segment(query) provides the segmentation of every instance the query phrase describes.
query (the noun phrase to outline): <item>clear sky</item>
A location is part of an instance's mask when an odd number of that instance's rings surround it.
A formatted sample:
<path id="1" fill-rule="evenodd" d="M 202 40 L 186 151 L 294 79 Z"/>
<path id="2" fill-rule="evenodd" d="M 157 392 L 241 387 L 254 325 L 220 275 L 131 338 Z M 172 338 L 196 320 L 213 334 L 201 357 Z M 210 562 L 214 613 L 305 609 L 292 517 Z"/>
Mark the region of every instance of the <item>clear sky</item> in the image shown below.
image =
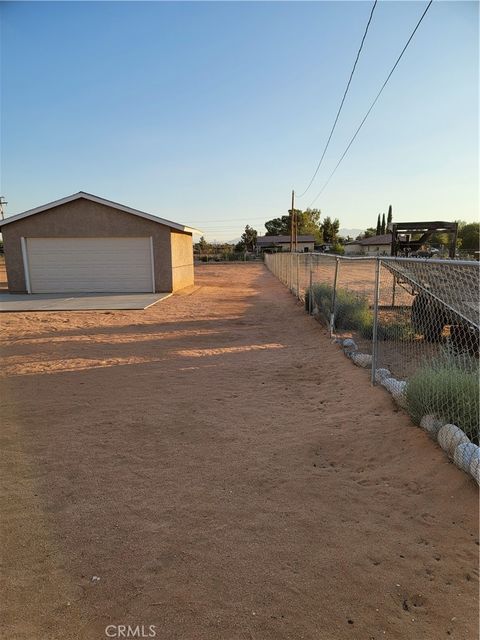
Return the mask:
<path id="1" fill-rule="evenodd" d="M 209 240 L 238 238 L 247 222 L 263 233 L 263 221 L 288 212 L 291 188 L 303 191 L 316 166 L 346 84 L 372 2 L 175 2 L 3 2 L 1 8 L 1 194 L 7 198 L 9 215 L 82 190 L 203 229 Z M 377 214 L 392 205 L 396 221 L 478 219 L 478 30 L 479 6 L 477 2 L 435 1 L 390 82 L 349 153 L 316 205 L 327 215 L 340 218 L 341 227 L 360 228 L 375 225 Z M 306 208 L 325 181 L 405 43 L 427 2 L 379 2 L 347 101 L 317 181 L 298 207 Z"/>

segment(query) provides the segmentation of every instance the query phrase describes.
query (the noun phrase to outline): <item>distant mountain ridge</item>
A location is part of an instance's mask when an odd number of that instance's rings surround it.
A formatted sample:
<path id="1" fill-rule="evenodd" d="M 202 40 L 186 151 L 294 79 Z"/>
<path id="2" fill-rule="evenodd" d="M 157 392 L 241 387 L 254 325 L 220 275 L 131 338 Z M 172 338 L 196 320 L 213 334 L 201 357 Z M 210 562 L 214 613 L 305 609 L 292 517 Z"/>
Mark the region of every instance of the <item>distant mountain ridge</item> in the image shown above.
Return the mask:
<path id="1" fill-rule="evenodd" d="M 345 228 L 341 228 L 343 229 L 339 229 L 339 231 L 338 235 L 341 237 L 345 237 L 349 236 L 355 238 L 364 231 L 363 229 Z"/>

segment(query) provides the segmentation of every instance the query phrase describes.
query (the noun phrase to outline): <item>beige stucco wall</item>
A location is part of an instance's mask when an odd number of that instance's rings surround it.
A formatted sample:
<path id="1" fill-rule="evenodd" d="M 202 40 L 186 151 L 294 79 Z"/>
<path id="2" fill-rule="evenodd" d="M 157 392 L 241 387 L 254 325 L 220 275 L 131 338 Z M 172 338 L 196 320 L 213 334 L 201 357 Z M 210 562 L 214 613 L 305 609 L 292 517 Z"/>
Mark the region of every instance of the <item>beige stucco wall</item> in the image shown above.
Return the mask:
<path id="1" fill-rule="evenodd" d="M 353 244 L 349 245 L 345 245 L 345 255 L 390 255 L 390 245 L 368 245 Z"/>
<path id="2" fill-rule="evenodd" d="M 193 254 L 192 235 L 171 230 L 170 241 L 171 239 L 172 271 L 173 291 L 192 285 L 194 282 L 194 271 Z"/>
<path id="3" fill-rule="evenodd" d="M 363 253 L 363 249 L 361 245 L 356 243 L 354 244 L 346 244 L 344 247 L 345 255 L 359 255 Z"/>
<path id="4" fill-rule="evenodd" d="M 314 251 L 314 242 L 298 242 L 297 245 L 297 252 L 304 252 L 306 247 L 310 253 Z M 291 251 L 290 250 L 290 245 L 289 243 L 285 243 L 281 245 L 281 250 L 287 252 Z"/>
<path id="5" fill-rule="evenodd" d="M 382 245 L 367 245 L 363 247 L 365 255 L 390 255 L 391 251 L 390 245 L 380 244 Z"/>
<path id="6" fill-rule="evenodd" d="M 79 199 L 69 203 L 61 205 L 47 211 L 14 222 L 2 228 L 9 292 L 26 292 L 26 287 L 21 246 L 21 237 L 100 237 L 151 236 L 153 240 L 155 287 L 157 292 L 170 291 L 181 287 L 172 281 L 172 246 L 170 238 L 170 227 L 84 199 Z M 176 266 L 180 267 L 182 261 L 187 262 L 186 250 L 184 256 L 175 258 Z M 174 234 L 184 236 L 190 241 L 191 262 L 193 262 L 191 243 L 191 234 Z M 178 282 L 187 280 L 186 276 L 177 277 Z"/>

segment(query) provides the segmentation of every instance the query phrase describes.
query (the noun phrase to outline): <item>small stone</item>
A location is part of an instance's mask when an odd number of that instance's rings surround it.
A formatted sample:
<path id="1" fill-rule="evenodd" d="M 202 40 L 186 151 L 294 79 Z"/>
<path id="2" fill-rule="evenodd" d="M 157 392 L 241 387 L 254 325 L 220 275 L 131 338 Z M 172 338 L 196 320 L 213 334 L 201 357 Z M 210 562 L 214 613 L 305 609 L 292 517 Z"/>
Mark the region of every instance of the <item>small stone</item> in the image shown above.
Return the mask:
<path id="1" fill-rule="evenodd" d="M 469 473 L 470 466 L 472 458 L 476 455 L 478 458 L 479 452 L 478 453 L 479 447 L 473 443 L 470 442 L 466 443 L 464 442 L 456 447 L 454 451 L 453 458 L 455 465 L 464 471 Z"/>
<path id="2" fill-rule="evenodd" d="M 358 350 L 358 348 L 356 344 L 353 339 L 349 338 L 343 340 L 342 345 L 343 349 L 347 352 L 354 352 Z"/>
<path id="3" fill-rule="evenodd" d="M 452 457 L 457 446 L 464 443 L 470 443 L 469 439 L 461 429 L 455 425 L 450 424 L 445 425 L 439 430 L 437 439 L 440 446 L 448 455 Z"/>
<path id="4" fill-rule="evenodd" d="M 375 378 L 376 382 L 381 383 L 381 381 L 387 378 L 391 377 L 391 373 L 389 369 L 385 368 L 377 368 L 375 372 Z"/>
<path id="5" fill-rule="evenodd" d="M 358 366 L 365 368 L 371 367 L 372 361 L 372 356 L 368 354 L 354 352 L 350 354 L 352 361 Z"/>
<path id="6" fill-rule="evenodd" d="M 432 414 L 426 414 L 421 418 L 420 423 L 420 427 L 429 433 L 430 435 L 435 436 L 443 425 L 445 424 L 445 421 L 438 419 L 436 415 Z"/>
<path id="7" fill-rule="evenodd" d="M 405 408 L 407 404 L 406 395 L 405 396 L 407 384 L 407 381 L 397 380 L 394 378 L 386 378 L 381 381 L 382 386 L 384 386 L 391 394 L 393 398 L 397 403 L 401 407 Z"/>
<path id="8" fill-rule="evenodd" d="M 480 451 L 477 447 L 477 452 L 472 457 L 469 468 L 470 473 L 477 483 L 480 485 Z"/>

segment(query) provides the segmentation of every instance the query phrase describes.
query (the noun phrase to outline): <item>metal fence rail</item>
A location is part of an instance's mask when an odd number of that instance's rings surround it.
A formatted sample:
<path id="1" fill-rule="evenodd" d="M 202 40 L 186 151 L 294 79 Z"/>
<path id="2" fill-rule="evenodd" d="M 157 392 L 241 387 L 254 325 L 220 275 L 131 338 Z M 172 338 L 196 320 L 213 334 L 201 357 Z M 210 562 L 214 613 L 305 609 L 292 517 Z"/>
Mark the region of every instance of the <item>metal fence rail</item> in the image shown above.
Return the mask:
<path id="1" fill-rule="evenodd" d="M 371 368 L 372 384 L 379 383 L 398 391 L 397 400 L 406 408 L 417 423 L 427 419 L 434 425 L 449 422 L 462 428 L 474 442 L 478 442 L 479 416 L 478 389 L 479 361 L 479 311 L 480 307 L 479 264 L 474 261 L 422 259 L 415 258 L 363 257 L 353 258 L 320 254 L 278 253 L 265 255 L 265 264 L 305 305 L 305 310 L 329 325 L 331 335 L 349 342 L 354 362 Z"/>

